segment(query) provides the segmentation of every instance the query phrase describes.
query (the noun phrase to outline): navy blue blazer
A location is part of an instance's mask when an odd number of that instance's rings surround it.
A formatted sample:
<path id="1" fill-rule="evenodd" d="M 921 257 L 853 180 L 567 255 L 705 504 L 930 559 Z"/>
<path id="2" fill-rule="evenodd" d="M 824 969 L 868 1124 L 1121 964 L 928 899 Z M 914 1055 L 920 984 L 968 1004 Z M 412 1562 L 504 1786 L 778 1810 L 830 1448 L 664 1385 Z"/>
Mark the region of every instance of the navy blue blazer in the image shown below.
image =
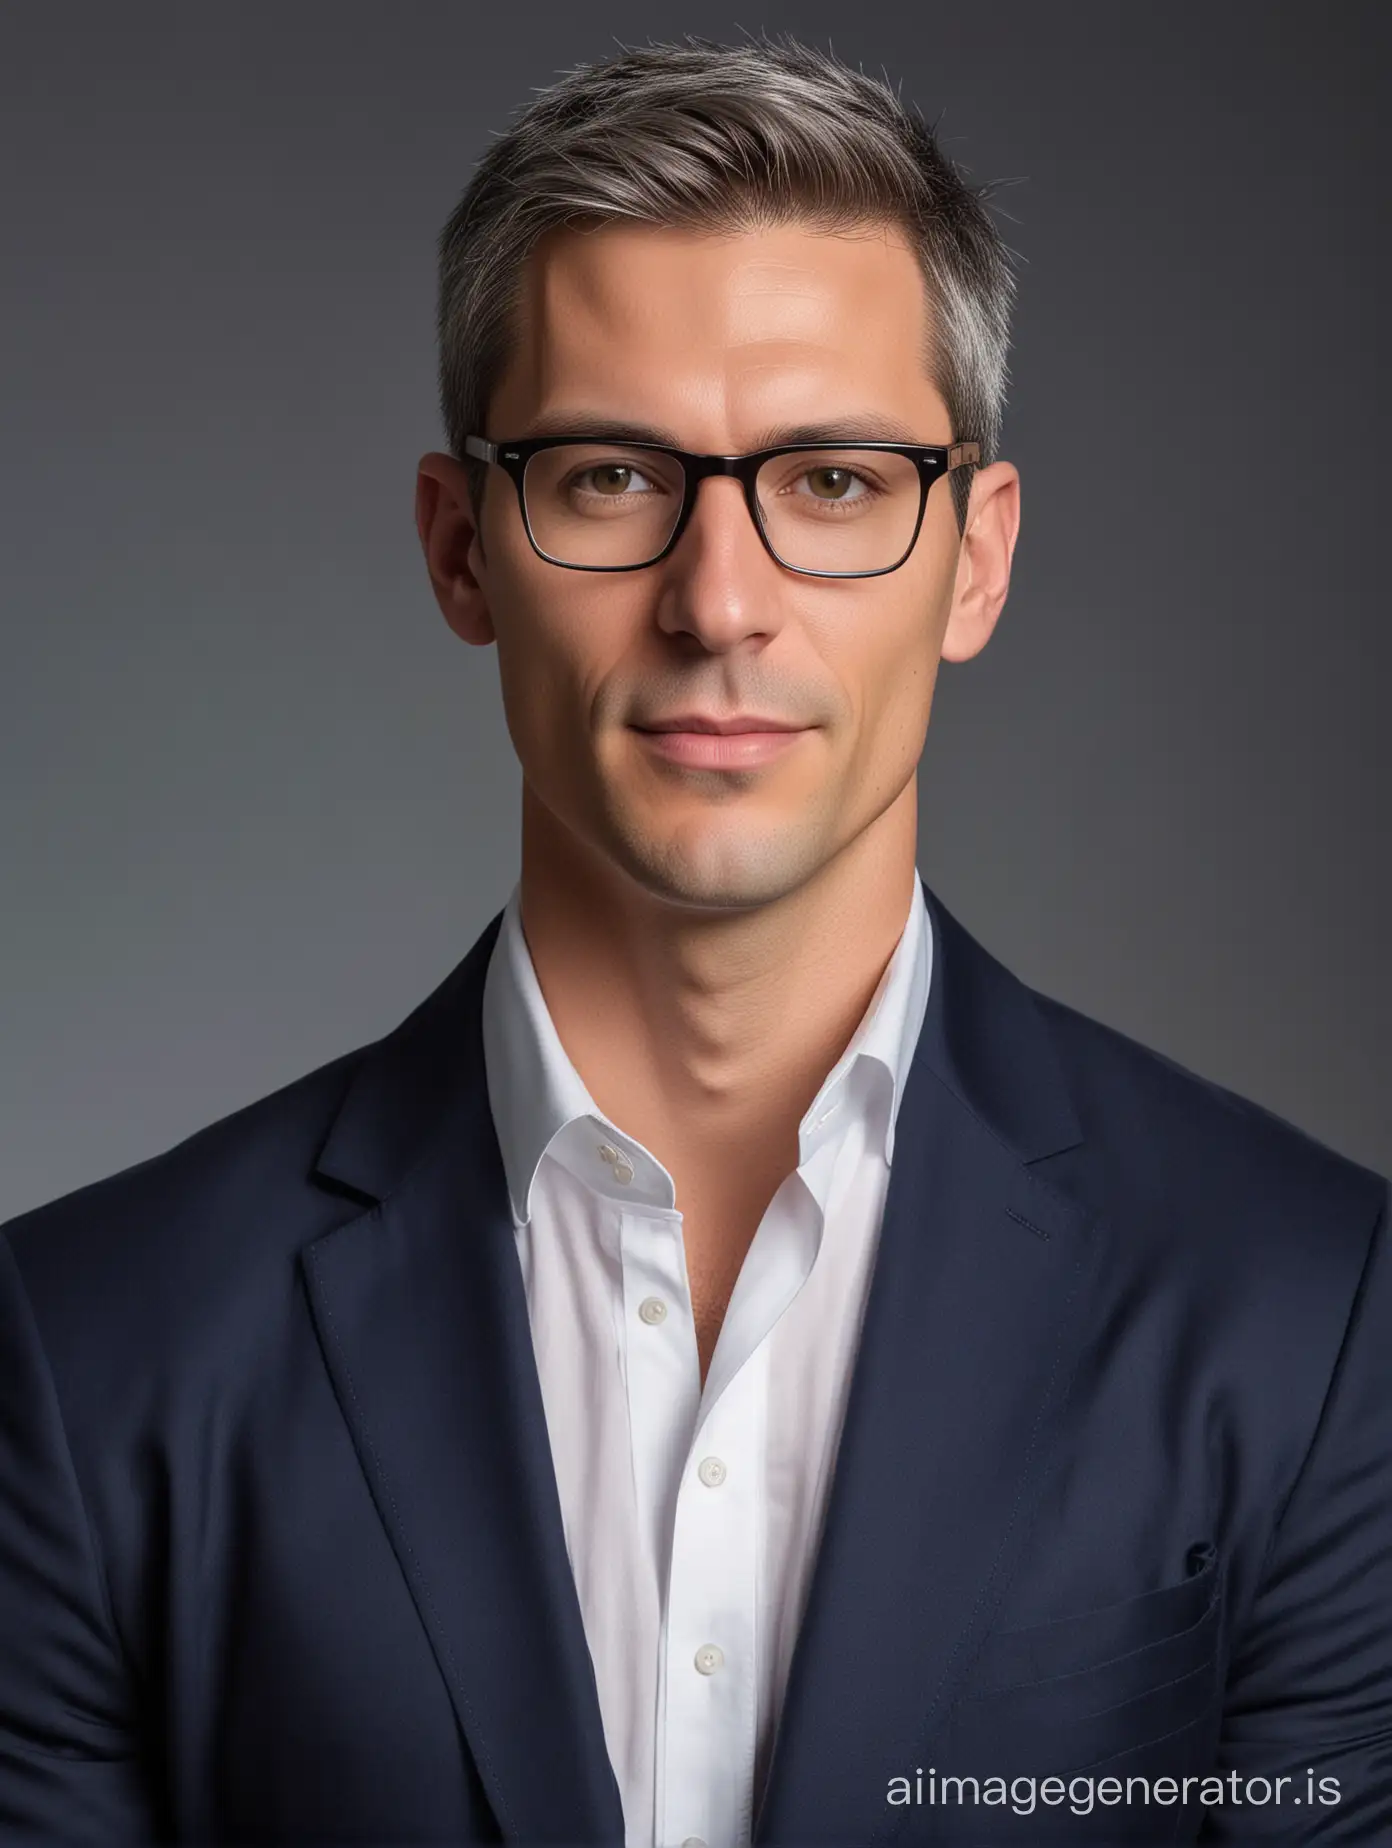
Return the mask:
<path id="1" fill-rule="evenodd" d="M 929 1006 L 902 1106 L 883 1227 L 831 1499 L 754 1838 L 756 1844 L 1392 1840 L 1392 1313 L 1387 1183 L 1262 1110 L 1021 984 L 927 893 L 935 962 Z M 401 1026 L 140 1164 L 10 1221 L 0 1239 L 0 1838 L 102 1843 L 622 1843 L 623 1823 L 567 1554 L 480 1039 L 480 992 L 499 919 Z"/>

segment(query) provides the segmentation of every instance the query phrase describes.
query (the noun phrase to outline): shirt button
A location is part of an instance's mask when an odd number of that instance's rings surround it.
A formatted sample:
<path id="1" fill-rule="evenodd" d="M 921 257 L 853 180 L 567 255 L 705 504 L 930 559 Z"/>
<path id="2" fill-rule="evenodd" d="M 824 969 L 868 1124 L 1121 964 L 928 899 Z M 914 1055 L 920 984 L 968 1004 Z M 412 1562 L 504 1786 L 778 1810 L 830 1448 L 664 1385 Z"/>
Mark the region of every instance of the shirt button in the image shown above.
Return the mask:
<path id="1" fill-rule="evenodd" d="M 600 1156 L 611 1168 L 617 1182 L 626 1185 L 632 1181 L 635 1171 L 632 1163 L 626 1154 L 607 1143 L 602 1143 L 598 1150 Z"/>
<path id="2" fill-rule="evenodd" d="M 710 1676 L 717 1672 L 724 1662 L 723 1652 L 718 1645 L 708 1644 L 697 1649 L 694 1659 L 696 1669 L 703 1675 Z"/>
<path id="3" fill-rule="evenodd" d="M 705 1485 L 711 1487 L 719 1486 L 726 1477 L 727 1469 L 722 1460 L 711 1455 L 700 1462 L 697 1472 L 700 1481 Z"/>
<path id="4" fill-rule="evenodd" d="M 647 1297 L 640 1305 L 638 1311 L 639 1316 L 646 1324 L 653 1325 L 661 1323 L 667 1315 L 667 1305 L 662 1299 L 655 1297 Z"/>

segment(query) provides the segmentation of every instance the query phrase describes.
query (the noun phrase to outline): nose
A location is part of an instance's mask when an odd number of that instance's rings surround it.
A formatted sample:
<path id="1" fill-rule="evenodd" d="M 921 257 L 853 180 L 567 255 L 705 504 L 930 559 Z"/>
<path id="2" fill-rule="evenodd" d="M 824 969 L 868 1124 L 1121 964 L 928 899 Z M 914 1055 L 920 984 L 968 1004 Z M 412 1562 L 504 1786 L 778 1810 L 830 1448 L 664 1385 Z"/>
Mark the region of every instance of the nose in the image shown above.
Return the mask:
<path id="1" fill-rule="evenodd" d="M 661 569 L 663 573 L 657 613 L 658 624 L 666 633 L 691 633 L 711 652 L 723 652 L 753 637 L 771 638 L 781 625 L 786 572 L 769 555 L 754 525 L 741 482 L 729 476 L 709 476 L 699 483 L 686 529 Z"/>

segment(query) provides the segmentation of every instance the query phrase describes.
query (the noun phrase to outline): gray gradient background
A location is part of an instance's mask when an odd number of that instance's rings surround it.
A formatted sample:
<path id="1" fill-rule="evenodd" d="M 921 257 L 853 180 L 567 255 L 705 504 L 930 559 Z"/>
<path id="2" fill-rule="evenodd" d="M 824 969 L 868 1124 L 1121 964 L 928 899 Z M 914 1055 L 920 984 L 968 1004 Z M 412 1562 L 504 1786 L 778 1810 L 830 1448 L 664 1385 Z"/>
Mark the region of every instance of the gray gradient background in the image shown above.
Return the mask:
<path id="1" fill-rule="evenodd" d="M 1004 453 L 1022 469 L 1024 514 L 1012 594 L 994 641 L 974 663 L 943 669 L 922 773 L 921 869 L 952 911 L 1021 977 L 1271 1108 L 1356 1159 L 1392 1171 L 1388 684 L 1387 142 L 1388 8 L 1259 4 L 719 5 L 652 3 L 498 7 L 426 1 L 396 5 L 6 6 L 0 26 L 0 188 L 3 192 L 3 493 L 0 497 L 0 1219 L 131 1163 L 397 1023 L 463 954 L 516 878 L 519 782 L 498 699 L 495 656 L 454 640 L 431 599 L 411 520 L 414 461 L 441 440 L 434 395 L 433 240 L 478 156 L 531 89 L 624 39 L 785 28 L 903 81 L 975 180 L 1009 178 L 997 221 L 1022 260 Z"/>

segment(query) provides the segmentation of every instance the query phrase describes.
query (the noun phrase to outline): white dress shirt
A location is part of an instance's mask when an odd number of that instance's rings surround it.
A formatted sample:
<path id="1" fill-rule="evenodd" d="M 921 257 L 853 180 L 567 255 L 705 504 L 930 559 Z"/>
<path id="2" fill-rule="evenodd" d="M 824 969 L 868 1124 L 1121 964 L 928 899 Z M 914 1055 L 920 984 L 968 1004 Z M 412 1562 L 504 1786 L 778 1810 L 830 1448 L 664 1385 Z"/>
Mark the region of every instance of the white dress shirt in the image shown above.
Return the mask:
<path id="1" fill-rule="evenodd" d="M 623 1803 L 626 1848 L 747 1848 L 821 1529 L 885 1196 L 897 1111 L 926 1008 L 931 971 L 931 929 L 918 879 L 906 927 L 863 1020 L 799 1126 L 799 1164 L 771 1200 L 737 1276 L 703 1390 L 674 1180 L 654 1155 L 601 1114 L 562 1048 L 536 978 L 513 890 L 486 975 L 482 1031 L 489 1097 L 507 1179 L 566 1540 L 594 1670 L 607 1747 Z"/>

